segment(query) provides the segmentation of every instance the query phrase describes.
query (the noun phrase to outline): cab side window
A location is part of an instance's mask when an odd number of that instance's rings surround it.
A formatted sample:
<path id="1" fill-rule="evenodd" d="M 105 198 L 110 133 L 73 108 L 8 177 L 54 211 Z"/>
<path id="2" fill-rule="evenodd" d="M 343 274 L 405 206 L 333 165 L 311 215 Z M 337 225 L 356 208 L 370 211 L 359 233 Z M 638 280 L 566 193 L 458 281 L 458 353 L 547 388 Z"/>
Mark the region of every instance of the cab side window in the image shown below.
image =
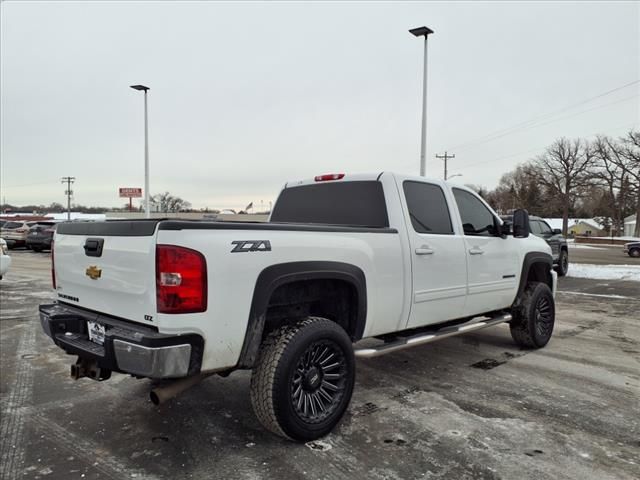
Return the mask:
<path id="1" fill-rule="evenodd" d="M 535 220 L 530 220 L 531 233 L 532 233 L 536 235 L 540 235 L 542 232 L 541 226 L 539 221 Z"/>
<path id="2" fill-rule="evenodd" d="M 552 235 L 552 230 L 549 225 L 545 222 L 543 221 L 539 221 L 541 232 L 544 235 Z"/>
<path id="3" fill-rule="evenodd" d="M 461 217 L 465 235 L 484 236 L 492 236 L 496 235 L 497 229 L 496 219 L 489 209 L 477 198 L 472 194 L 466 191 L 454 188 L 453 192 Z"/>
<path id="4" fill-rule="evenodd" d="M 403 188 L 413 229 L 418 233 L 433 234 L 453 234 L 453 230 L 448 207 L 443 191 L 439 186 L 431 184 L 413 181 L 404 181 Z"/>

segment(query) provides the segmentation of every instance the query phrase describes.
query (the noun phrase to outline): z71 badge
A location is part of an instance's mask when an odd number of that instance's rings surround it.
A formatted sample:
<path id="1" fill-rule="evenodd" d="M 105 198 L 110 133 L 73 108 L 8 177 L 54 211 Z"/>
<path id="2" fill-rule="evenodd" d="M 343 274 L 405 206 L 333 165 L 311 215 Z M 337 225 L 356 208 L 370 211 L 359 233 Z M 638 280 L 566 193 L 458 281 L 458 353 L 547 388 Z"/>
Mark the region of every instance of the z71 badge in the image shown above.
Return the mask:
<path id="1" fill-rule="evenodd" d="M 234 247 L 231 251 L 231 253 L 248 252 L 267 251 L 271 251 L 271 246 L 270 241 L 266 240 L 246 240 L 242 241 L 233 241 L 231 242 Z"/>

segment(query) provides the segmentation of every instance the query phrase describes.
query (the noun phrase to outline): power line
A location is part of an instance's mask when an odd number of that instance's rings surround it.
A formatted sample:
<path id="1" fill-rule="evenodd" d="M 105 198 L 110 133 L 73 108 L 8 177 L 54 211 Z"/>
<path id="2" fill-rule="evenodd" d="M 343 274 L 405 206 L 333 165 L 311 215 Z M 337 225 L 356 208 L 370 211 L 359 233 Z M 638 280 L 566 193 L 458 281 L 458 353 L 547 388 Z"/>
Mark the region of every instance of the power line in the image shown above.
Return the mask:
<path id="1" fill-rule="evenodd" d="M 461 165 L 460 168 L 466 168 L 493 162 L 510 158 L 529 153 L 542 151 L 548 147 L 548 145 L 536 148 L 496 158 L 492 158 L 475 162 L 465 165 Z M 626 129 L 633 128 L 637 124 L 625 124 L 615 128 L 612 130 L 617 130 L 623 127 Z M 598 135 L 603 133 L 601 131 L 588 134 L 587 137 Z"/>
<path id="2" fill-rule="evenodd" d="M 556 119 L 551 120 L 528 128 L 532 128 L 542 126 L 572 117 L 584 113 L 601 108 L 623 102 L 632 98 L 639 96 L 640 95 L 635 95 L 618 101 L 607 104 L 594 107 L 578 112 Z M 485 163 L 484 161 L 465 165 L 461 165 L 460 167 L 466 167 L 474 165 L 478 163 Z M 518 155 L 519 154 L 514 154 L 506 157 L 499 157 L 502 158 L 508 158 L 512 156 Z M 541 150 L 539 148 L 534 150 Z M 634 123 L 630 126 L 633 127 Z M 594 133 L 593 136 L 598 133 Z M 527 153 L 526 151 L 521 153 Z M 492 160 L 498 160 L 494 159 Z"/>
<path id="3" fill-rule="evenodd" d="M 545 122 L 539 123 L 535 123 L 525 127 L 519 129 L 516 131 L 521 131 L 546 125 L 559 121 L 563 120 L 595 110 L 622 103 L 640 96 L 640 94 L 636 94 L 616 101 L 601 105 L 600 105 L 576 112 L 557 118 L 549 120 Z M 505 133 L 501 135 L 496 136 L 487 141 L 494 140 L 511 134 L 517 132 L 515 131 Z M 474 146 L 469 146 L 461 149 L 464 150 Z"/>
<path id="4" fill-rule="evenodd" d="M 467 141 L 452 147 L 460 150 L 468 148 L 468 146 L 478 143 L 484 143 L 495 139 L 505 135 L 507 132 L 512 133 L 526 126 L 546 118 L 551 117 L 563 112 L 574 108 L 628 87 L 640 83 L 640 79 L 635 81 L 625 84 L 584 100 L 545 114 L 536 116 L 528 120 L 521 122 L 509 127 L 495 131 L 473 140 Z"/>

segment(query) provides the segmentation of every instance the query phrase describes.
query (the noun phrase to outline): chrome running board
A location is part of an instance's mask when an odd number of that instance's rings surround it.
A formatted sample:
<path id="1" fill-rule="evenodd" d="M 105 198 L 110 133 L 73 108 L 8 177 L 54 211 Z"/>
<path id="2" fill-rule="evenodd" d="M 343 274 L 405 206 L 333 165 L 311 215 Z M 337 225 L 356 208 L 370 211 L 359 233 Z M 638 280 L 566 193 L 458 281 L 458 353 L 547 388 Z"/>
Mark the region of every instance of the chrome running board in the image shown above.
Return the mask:
<path id="1" fill-rule="evenodd" d="M 466 323 L 457 326 L 447 327 L 427 333 L 422 333 L 393 342 L 382 345 L 378 347 L 369 347 L 355 350 L 354 353 L 357 358 L 371 358 L 415 346 L 430 343 L 445 338 L 486 328 L 512 320 L 512 314 L 504 314 L 497 317 L 477 317 Z"/>

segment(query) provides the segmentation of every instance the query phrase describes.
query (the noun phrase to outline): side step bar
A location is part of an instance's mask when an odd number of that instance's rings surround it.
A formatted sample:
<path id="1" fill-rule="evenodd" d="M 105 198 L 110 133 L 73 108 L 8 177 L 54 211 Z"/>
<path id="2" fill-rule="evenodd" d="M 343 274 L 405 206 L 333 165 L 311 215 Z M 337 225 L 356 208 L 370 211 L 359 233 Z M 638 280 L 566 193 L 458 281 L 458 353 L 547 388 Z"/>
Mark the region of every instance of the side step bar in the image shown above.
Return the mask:
<path id="1" fill-rule="evenodd" d="M 371 358 L 415 346 L 429 343 L 449 337 L 478 330 L 489 327 L 512 320 L 512 314 L 505 314 L 497 317 L 477 317 L 485 319 L 478 321 L 475 319 L 464 324 L 452 327 L 448 327 L 430 332 L 426 333 L 421 333 L 395 342 L 387 343 L 378 347 L 372 347 L 356 349 L 354 353 L 357 358 Z"/>

